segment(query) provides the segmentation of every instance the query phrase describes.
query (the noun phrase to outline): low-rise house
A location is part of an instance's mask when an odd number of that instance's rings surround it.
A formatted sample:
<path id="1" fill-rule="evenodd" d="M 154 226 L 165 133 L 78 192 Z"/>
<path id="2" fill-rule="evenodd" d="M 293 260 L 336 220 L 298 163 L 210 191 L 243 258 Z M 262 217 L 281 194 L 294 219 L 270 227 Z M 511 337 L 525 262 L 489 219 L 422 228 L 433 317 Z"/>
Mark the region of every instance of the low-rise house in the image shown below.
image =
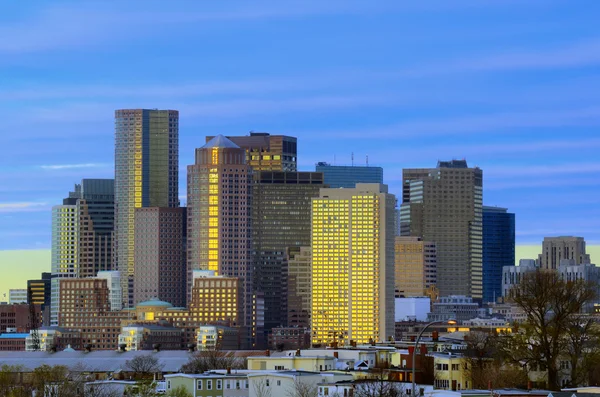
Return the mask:
<path id="1" fill-rule="evenodd" d="M 166 387 L 166 392 L 182 387 L 194 396 L 199 397 L 209 396 L 214 397 L 224 396 L 229 397 L 247 397 L 249 394 L 249 385 L 247 373 L 232 373 L 229 371 L 222 373 L 211 371 L 203 374 L 184 374 L 180 373 L 165 375 Z"/>
<path id="2" fill-rule="evenodd" d="M 343 373 L 312 372 L 310 371 L 278 371 L 276 372 L 262 371 L 260 372 L 248 374 L 249 384 L 249 397 L 259 397 L 267 395 L 274 396 L 316 395 L 319 383 L 334 383 L 342 381 L 352 381 L 352 375 Z M 296 392 L 302 390 L 307 392 L 302 394 Z"/>
<path id="3" fill-rule="evenodd" d="M 433 353 L 434 361 L 434 374 L 435 380 L 434 385 L 436 389 L 442 389 L 455 391 L 464 389 L 468 389 L 473 385 L 465 368 L 463 354 L 445 353 Z"/>
<path id="4" fill-rule="evenodd" d="M 248 369 L 253 370 L 292 370 L 315 371 L 326 371 L 336 369 L 336 358 L 332 355 L 312 355 L 302 356 L 298 350 L 297 352 L 291 355 L 277 356 L 262 356 L 248 357 Z"/>

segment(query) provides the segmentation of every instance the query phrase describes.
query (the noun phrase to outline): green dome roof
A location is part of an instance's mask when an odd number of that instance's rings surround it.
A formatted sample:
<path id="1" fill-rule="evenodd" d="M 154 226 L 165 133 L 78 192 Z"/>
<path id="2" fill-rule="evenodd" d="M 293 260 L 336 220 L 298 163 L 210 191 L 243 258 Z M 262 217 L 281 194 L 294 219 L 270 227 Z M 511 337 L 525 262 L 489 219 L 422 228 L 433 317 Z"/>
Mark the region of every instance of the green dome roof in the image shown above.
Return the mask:
<path id="1" fill-rule="evenodd" d="M 171 303 L 159 300 L 158 298 L 151 298 L 150 300 L 142 302 L 135 306 L 138 307 L 170 307 L 174 306 Z"/>

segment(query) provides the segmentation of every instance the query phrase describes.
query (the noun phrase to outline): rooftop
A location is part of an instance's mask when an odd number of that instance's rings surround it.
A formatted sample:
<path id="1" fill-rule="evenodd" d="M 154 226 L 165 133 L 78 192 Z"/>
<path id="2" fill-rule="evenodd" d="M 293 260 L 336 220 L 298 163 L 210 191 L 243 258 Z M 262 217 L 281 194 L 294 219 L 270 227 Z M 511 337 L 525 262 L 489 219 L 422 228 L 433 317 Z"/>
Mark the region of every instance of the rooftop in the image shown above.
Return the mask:
<path id="1" fill-rule="evenodd" d="M 222 135 L 217 135 L 202 147 L 203 148 L 235 148 L 240 149 L 240 147 L 230 140 L 229 139 Z"/>

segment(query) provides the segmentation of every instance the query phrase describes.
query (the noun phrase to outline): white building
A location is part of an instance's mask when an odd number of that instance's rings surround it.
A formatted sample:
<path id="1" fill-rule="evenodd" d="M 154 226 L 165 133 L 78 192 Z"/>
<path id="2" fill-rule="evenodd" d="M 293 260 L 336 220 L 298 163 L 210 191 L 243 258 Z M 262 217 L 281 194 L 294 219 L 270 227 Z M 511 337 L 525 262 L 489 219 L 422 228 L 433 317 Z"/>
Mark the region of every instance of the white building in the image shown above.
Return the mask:
<path id="1" fill-rule="evenodd" d="M 142 343 L 144 339 L 144 331 L 145 327 L 140 325 L 134 325 L 122 327 L 121 334 L 119 334 L 118 340 L 119 346 L 124 344 L 127 351 L 136 351 L 142 349 Z"/>
<path id="2" fill-rule="evenodd" d="M 9 304 L 17 304 L 28 303 L 27 290 L 28 289 L 10 289 L 9 292 Z"/>
<path id="3" fill-rule="evenodd" d="M 406 298 L 395 298 L 395 322 L 406 321 L 427 321 L 427 315 L 431 309 L 431 299 L 428 297 L 410 297 Z"/>
<path id="4" fill-rule="evenodd" d="M 109 298 L 111 309 L 111 311 L 118 311 L 122 310 L 122 306 L 123 301 L 122 297 L 121 278 L 121 273 L 118 271 L 99 271 L 97 274 L 97 278 L 102 279 L 106 279 L 109 290 Z"/>
<path id="5" fill-rule="evenodd" d="M 537 269 L 536 261 L 532 259 L 521 259 L 518 266 L 504 266 L 502 270 L 502 297 L 509 297 L 511 289 L 516 285 L 520 284 L 521 278 L 522 280 L 524 274 L 533 271 Z"/>
<path id="6" fill-rule="evenodd" d="M 248 373 L 249 387 L 249 397 L 257 397 L 269 395 L 272 396 L 289 396 L 296 395 L 296 391 L 300 388 L 318 390 L 318 384 L 323 383 L 334 383 L 342 381 L 349 381 L 353 378 L 351 374 L 330 373 L 326 373 L 302 371 L 279 371 L 275 372 Z"/>

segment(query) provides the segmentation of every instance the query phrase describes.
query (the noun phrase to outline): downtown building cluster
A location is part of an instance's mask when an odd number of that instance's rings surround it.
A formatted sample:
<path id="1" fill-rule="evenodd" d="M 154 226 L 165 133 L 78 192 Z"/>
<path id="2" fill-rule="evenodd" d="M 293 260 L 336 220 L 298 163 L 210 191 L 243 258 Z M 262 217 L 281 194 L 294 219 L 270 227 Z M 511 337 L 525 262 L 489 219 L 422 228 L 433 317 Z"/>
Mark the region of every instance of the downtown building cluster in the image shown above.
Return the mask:
<path id="1" fill-rule="evenodd" d="M 173 350 L 218 343 L 228 349 L 259 349 L 282 344 L 289 347 L 355 346 L 356 344 L 383 342 L 399 337 L 398 324 L 406 317 L 420 319 L 417 309 L 404 310 L 426 296 L 431 319 L 448 303 L 463 302 L 473 310 L 470 319 L 481 314 L 481 304 L 492 302 L 492 306 L 505 294 L 503 267 L 515 265 L 515 217 L 504 208 L 483 206 L 483 171 L 463 160 L 440 161 L 434 169 L 403 169 L 402 190 L 398 198 L 383 183 L 383 168 L 370 166 L 335 166 L 319 162 L 314 171 L 297 171 L 297 137 L 251 132 L 248 136 L 207 136 L 203 145 L 194 150 L 194 163 L 187 165 L 187 195 L 182 207 L 179 195 L 179 114 L 174 110 L 117 110 L 115 113 L 115 179 L 83 179 L 61 204 L 52 208 L 52 269 L 36 284 L 42 315 L 36 327 L 36 338 L 52 341 L 53 348 L 148 350 L 158 345 Z M 579 257 L 572 265 L 586 263 L 585 247 L 568 255 Z M 539 260 L 546 267 L 558 268 L 547 252 Z M 49 348 L 50 342 L 38 343 L 33 348 Z"/>

